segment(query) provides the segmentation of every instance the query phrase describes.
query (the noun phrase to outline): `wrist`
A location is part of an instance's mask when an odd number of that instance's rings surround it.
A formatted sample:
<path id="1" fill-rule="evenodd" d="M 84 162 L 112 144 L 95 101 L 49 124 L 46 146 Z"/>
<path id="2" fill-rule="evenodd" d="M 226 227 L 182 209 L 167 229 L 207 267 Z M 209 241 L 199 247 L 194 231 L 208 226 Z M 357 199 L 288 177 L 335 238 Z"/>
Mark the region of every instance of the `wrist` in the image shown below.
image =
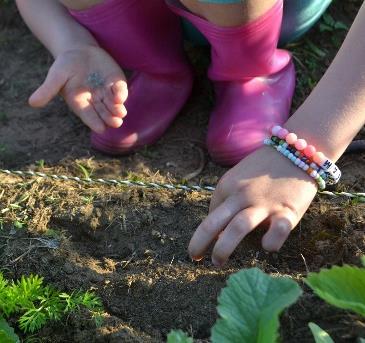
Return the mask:
<path id="1" fill-rule="evenodd" d="M 335 184 L 341 179 L 341 172 L 334 162 L 334 161 L 329 158 L 322 151 L 318 151 L 315 146 L 310 144 L 304 139 L 300 137 L 279 125 L 275 125 L 270 130 L 270 138 L 265 139 L 264 144 L 271 147 L 284 156 L 300 169 L 307 173 L 311 177 L 315 180 L 320 190 L 324 190 L 326 188 L 326 184 Z"/>
<path id="2" fill-rule="evenodd" d="M 341 135 L 336 135 L 336 133 L 329 128 L 330 124 L 318 124 L 315 128 L 314 126 L 303 123 L 302 118 L 305 118 L 305 113 L 301 113 L 302 111 L 298 110 L 294 117 L 290 118 L 284 125 L 285 128 L 291 132 L 295 133 L 299 137 L 306 140 L 308 144 L 315 146 L 316 150 L 322 152 L 325 156 L 335 162 L 339 159 L 350 143 L 352 138 L 345 137 L 348 139 L 341 139 Z"/>
<path id="3" fill-rule="evenodd" d="M 91 50 L 96 48 L 100 48 L 96 41 L 90 41 L 88 42 L 72 42 L 67 44 L 63 44 L 56 47 L 50 49 L 51 54 L 52 54 L 55 59 L 61 55 L 62 55 L 69 52 L 76 51 L 86 51 Z"/>
<path id="4" fill-rule="evenodd" d="M 318 186 L 315 180 L 304 171 L 295 165 L 289 160 L 284 156 L 270 146 L 265 145 L 260 149 L 266 158 L 263 159 L 270 161 L 270 165 L 275 166 L 275 168 L 280 170 L 281 177 L 288 178 L 292 178 L 308 183 L 317 190 Z"/>

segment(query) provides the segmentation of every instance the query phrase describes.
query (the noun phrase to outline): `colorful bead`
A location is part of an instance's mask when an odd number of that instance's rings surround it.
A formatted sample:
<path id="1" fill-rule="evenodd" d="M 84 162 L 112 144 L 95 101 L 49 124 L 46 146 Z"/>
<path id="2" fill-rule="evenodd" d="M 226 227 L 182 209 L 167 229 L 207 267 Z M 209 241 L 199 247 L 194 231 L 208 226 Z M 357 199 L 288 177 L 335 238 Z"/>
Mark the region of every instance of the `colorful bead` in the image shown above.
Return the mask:
<path id="1" fill-rule="evenodd" d="M 304 150 L 307 146 L 308 145 L 306 141 L 303 139 L 298 139 L 295 143 L 295 148 L 300 151 Z"/>
<path id="2" fill-rule="evenodd" d="M 312 145 L 306 145 L 308 146 L 304 149 L 304 153 L 306 157 L 311 158 L 316 152 L 316 148 Z"/>
<path id="3" fill-rule="evenodd" d="M 278 136 L 279 131 L 283 128 L 282 127 L 278 125 L 274 125 L 276 126 L 272 127 L 271 132 L 274 136 Z"/>
<path id="4" fill-rule="evenodd" d="M 311 177 L 314 178 L 318 175 L 317 171 L 315 170 L 313 170 L 310 174 Z"/>
<path id="5" fill-rule="evenodd" d="M 321 152 L 316 152 L 313 157 L 313 160 L 316 164 L 321 166 L 327 159 L 326 159 L 325 155 Z"/>
<path id="6" fill-rule="evenodd" d="M 310 166 L 311 168 L 316 170 L 320 168 L 318 168 L 318 165 L 317 165 L 313 162 L 309 164 L 311 165 Z"/>
<path id="7" fill-rule="evenodd" d="M 341 176 L 341 172 L 332 160 L 327 159 L 323 153 L 317 152 L 314 146 L 310 145 L 303 139 L 298 139 L 297 134 L 291 133 L 277 124 L 270 129 L 272 135 L 271 139 L 267 138 L 264 140 L 264 144 L 271 146 L 280 153 L 285 156 L 301 169 L 306 172 L 309 176 L 315 180 L 320 190 L 325 189 L 326 183 L 333 184 L 337 183 Z"/>
<path id="8" fill-rule="evenodd" d="M 294 145 L 297 140 L 297 135 L 293 133 L 289 133 L 286 137 L 286 142 L 291 145 Z"/>
<path id="9" fill-rule="evenodd" d="M 287 129 L 283 128 L 282 128 L 278 131 L 277 135 L 279 138 L 283 139 L 287 138 L 286 137 L 289 133 L 289 131 Z"/>

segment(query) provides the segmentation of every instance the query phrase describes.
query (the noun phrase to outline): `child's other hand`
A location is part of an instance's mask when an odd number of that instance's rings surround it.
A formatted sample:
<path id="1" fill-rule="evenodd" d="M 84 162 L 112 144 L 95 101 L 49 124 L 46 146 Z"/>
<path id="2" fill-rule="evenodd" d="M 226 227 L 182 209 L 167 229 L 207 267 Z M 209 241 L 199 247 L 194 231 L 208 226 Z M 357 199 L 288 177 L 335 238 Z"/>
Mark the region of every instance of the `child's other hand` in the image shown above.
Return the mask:
<path id="1" fill-rule="evenodd" d="M 104 50 L 99 47 L 93 46 L 89 46 L 71 50 L 59 55 L 50 69 L 46 79 L 42 85 L 33 93 L 29 100 L 30 105 L 34 107 L 44 107 L 58 94 L 62 95 L 67 103 L 77 116 L 92 130 L 97 133 L 103 133 L 107 127 L 113 128 L 117 128 L 121 126 L 127 113 L 124 103 L 127 99 L 128 93 L 126 79 L 124 73 L 115 61 Z"/>
<path id="2" fill-rule="evenodd" d="M 263 147 L 246 158 L 224 175 L 213 195 L 208 216 L 200 225 L 194 235 L 189 245 L 189 252 L 192 258 L 198 260 L 203 257 L 211 243 L 215 243 L 212 255 L 212 260 L 215 265 L 223 265 L 246 235 L 262 223 L 267 224 L 268 230 L 262 239 L 262 247 L 269 251 L 278 251 L 284 243 L 292 230 L 297 224 L 309 206 L 317 191 L 317 187 L 310 177 L 284 157 L 269 147 Z"/>

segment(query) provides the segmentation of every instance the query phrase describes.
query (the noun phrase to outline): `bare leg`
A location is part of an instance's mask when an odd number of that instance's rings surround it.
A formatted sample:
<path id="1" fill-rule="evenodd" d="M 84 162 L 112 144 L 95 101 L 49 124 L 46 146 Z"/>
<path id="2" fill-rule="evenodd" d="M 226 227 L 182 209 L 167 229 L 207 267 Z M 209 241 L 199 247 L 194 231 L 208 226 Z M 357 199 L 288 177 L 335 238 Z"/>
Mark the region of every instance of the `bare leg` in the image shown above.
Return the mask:
<path id="1" fill-rule="evenodd" d="M 237 163 L 254 150 L 262 146 L 262 142 L 267 134 L 267 128 L 276 123 L 282 123 L 286 121 L 289 115 L 291 100 L 293 95 L 295 80 L 294 68 L 290 54 L 287 51 L 276 49 L 282 23 L 283 5 L 283 0 L 254 0 L 230 1 L 202 1 L 180 0 L 184 3 L 177 3 L 171 0 L 170 5 L 171 10 L 186 19 L 201 32 L 210 44 L 211 50 L 211 62 L 208 72 L 208 76 L 213 82 L 215 89 L 216 97 L 215 106 L 210 117 L 207 135 L 207 149 L 213 160 L 221 165 L 233 165 Z M 198 15 L 191 9 L 184 5 L 187 1 L 191 1 L 198 11 Z"/>
<path id="2" fill-rule="evenodd" d="M 60 4 L 61 3 L 66 7 L 73 10 L 84 10 L 94 6 L 98 4 L 103 2 L 105 0 L 59 0 Z"/>
<path id="3" fill-rule="evenodd" d="M 256 19 L 266 12 L 268 10 L 275 4 L 277 0 L 247 0 L 238 4 L 217 4 L 203 3 L 196 0 L 180 0 L 190 11 L 200 16 L 217 25 L 225 27 L 238 26 Z"/>

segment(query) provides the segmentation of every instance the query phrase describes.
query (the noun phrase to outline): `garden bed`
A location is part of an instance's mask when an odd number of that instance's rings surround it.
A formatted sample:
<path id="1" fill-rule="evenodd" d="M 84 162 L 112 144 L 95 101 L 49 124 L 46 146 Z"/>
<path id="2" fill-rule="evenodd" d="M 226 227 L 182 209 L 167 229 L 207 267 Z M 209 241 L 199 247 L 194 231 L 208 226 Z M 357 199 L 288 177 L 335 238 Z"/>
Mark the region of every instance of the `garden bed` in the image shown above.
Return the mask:
<path id="1" fill-rule="evenodd" d="M 199 342 L 208 342 L 211 327 L 216 319 L 216 298 L 229 275 L 243 268 L 255 266 L 271 274 L 289 276 L 298 281 L 309 272 L 336 264 L 359 264 L 359 257 L 365 254 L 365 205 L 348 199 L 318 196 L 279 254 L 266 254 L 260 247 L 261 231 L 256 231 L 245 240 L 225 268 L 214 268 L 208 258 L 198 263 L 192 262 L 187 255 L 187 245 L 196 227 L 208 213 L 210 193 L 155 190 L 51 181 L 40 178 L 26 179 L 0 174 L 0 211 L 9 208 L 0 217 L 0 263 L 5 274 L 9 279 L 36 272 L 57 288 L 70 292 L 76 289 L 93 290 L 102 300 L 105 310 L 104 324 L 98 329 L 88 316 L 66 318 L 62 324 L 48 326 L 36 335 L 44 342 L 164 342 L 170 329 L 182 329 L 190 334 Z M 176 182 L 188 178 L 191 183 L 215 184 L 225 170 L 210 161 L 203 144 L 209 113 L 213 105 L 211 87 L 203 76 L 207 66 L 207 49 L 187 46 L 188 52 L 197 70 L 197 81 L 192 98 L 166 135 L 155 145 L 130 156 L 118 158 L 104 156 L 90 149 L 87 129 L 72 116 L 62 100 L 57 100 L 44 110 L 32 110 L 27 105 L 27 97 L 42 81 L 52 60 L 46 51 L 31 35 L 15 14 L 12 7 L 4 7 L 0 23 L 0 168 L 31 169 L 49 173 L 83 176 L 86 169 L 93 177 L 122 178 L 159 182 Z M 306 289 L 302 299 L 282 315 L 282 336 L 284 342 L 313 342 L 307 323 L 312 320 L 329 332 L 336 342 L 354 342 L 356 337 L 365 336 L 365 322 L 353 314 L 333 309 Z M 318 24 L 305 39 L 291 46 L 297 64 L 299 81 L 294 106 L 299 105 L 329 65 L 346 33 L 342 28 L 321 32 Z M 345 155 L 340 161 L 344 176 L 337 190 L 365 192 L 365 154 Z M 349 26 L 362 1 L 335 1 L 329 12 L 333 19 Z M 365 140 L 365 130 L 357 137 Z"/>

